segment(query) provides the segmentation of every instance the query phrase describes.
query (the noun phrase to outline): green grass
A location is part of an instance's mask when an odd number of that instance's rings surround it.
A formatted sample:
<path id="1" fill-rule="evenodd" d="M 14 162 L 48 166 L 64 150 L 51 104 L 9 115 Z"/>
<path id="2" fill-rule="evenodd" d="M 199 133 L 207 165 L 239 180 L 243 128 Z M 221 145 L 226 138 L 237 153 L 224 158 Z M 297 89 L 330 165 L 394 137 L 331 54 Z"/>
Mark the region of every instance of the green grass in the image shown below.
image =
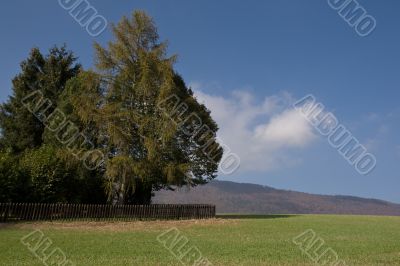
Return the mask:
<path id="1" fill-rule="evenodd" d="M 64 251 L 69 259 L 78 265 L 182 265 L 174 256 L 157 241 L 157 236 L 172 226 L 177 227 L 190 241 L 188 246 L 196 246 L 213 265 L 316 265 L 291 241 L 294 237 L 308 229 L 314 230 L 325 242 L 325 249 L 329 247 L 336 251 L 340 259 L 344 260 L 347 265 L 400 265 L 400 217 L 306 215 L 290 216 L 283 215 L 267 216 L 244 216 L 231 215 L 220 217 L 216 220 L 202 221 L 155 222 L 109 223 L 92 223 L 88 225 L 83 222 L 50 224 L 46 223 L 4 225 L 0 226 L 0 265 L 44 265 L 19 241 L 22 237 L 38 227 L 54 242 L 51 248 L 58 247 Z"/>

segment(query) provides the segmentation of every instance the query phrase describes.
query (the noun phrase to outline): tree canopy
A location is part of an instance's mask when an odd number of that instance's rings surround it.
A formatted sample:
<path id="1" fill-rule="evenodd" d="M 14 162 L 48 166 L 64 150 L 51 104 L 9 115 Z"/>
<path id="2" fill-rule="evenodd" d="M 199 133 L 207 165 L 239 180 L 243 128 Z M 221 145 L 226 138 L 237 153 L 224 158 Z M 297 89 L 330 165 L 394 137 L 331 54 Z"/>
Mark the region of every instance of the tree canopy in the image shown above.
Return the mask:
<path id="1" fill-rule="evenodd" d="M 27 108 L 23 101 L 27 95 L 38 92 L 52 104 L 47 105 L 46 113 L 52 113 L 62 99 L 67 81 L 76 76 L 82 70 L 80 65 L 76 63 L 76 56 L 64 47 L 52 47 L 47 55 L 43 55 L 38 48 L 33 48 L 28 58 L 21 63 L 21 71 L 13 80 L 12 94 L 7 102 L 0 105 L 0 125 L 2 134 L 0 140 L 0 202 L 82 202 L 90 203 L 99 202 L 105 202 L 105 197 L 102 186 L 102 179 L 97 172 L 88 171 L 80 165 L 74 165 L 60 156 L 60 144 L 54 141 L 41 119 Z"/>
<path id="2" fill-rule="evenodd" d="M 31 180 L 39 180 L 40 187 L 35 189 L 39 195 L 45 186 L 56 187 L 61 190 L 53 189 L 50 198 L 69 186 L 74 187 L 81 180 L 101 178 L 109 202 L 131 204 L 147 204 L 151 202 L 152 192 L 161 189 L 173 189 L 177 187 L 204 184 L 216 177 L 223 150 L 216 140 L 217 125 L 204 105 L 199 103 L 180 75 L 173 68 L 177 56 L 167 56 L 167 43 L 160 41 L 156 26 L 151 18 L 142 11 L 135 11 L 130 18 L 123 17 L 117 25 L 111 25 L 114 38 L 105 48 L 95 43 L 96 59 L 95 69 L 85 71 L 78 65 L 74 65 L 75 57 L 64 49 L 51 49 L 49 56 L 43 57 L 37 49 L 33 50 L 29 59 L 22 64 L 22 72 L 14 80 L 13 96 L 1 107 L 0 124 L 3 131 L 2 149 L 13 154 L 25 153 L 19 163 Z M 46 98 L 57 103 L 55 107 L 84 134 L 90 145 L 77 145 L 69 148 L 57 141 L 52 131 L 45 128 L 42 122 L 22 107 L 19 101 L 32 89 L 24 81 L 33 81 Z M 83 169 L 75 157 L 70 155 L 98 150 L 104 155 L 104 162 L 95 169 Z M 53 173 L 59 173 L 58 177 L 49 176 L 47 170 L 38 168 L 40 164 L 53 166 Z M 77 168 L 80 177 L 75 184 L 73 178 L 67 174 Z M 34 164 L 28 159 L 38 157 Z M 46 154 L 56 154 L 55 158 L 46 156 Z M 42 176 L 47 176 L 46 180 L 42 180 Z"/>

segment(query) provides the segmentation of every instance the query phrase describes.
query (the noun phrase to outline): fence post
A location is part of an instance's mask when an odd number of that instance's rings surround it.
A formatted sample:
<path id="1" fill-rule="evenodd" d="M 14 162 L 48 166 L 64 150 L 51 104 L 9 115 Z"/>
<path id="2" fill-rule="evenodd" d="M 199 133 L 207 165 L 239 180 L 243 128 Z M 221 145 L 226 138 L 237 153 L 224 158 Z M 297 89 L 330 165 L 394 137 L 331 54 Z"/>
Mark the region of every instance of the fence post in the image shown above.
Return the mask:
<path id="1" fill-rule="evenodd" d="M 6 203 L 5 207 L 4 218 L 4 222 L 7 222 L 9 209 L 9 203 Z"/>

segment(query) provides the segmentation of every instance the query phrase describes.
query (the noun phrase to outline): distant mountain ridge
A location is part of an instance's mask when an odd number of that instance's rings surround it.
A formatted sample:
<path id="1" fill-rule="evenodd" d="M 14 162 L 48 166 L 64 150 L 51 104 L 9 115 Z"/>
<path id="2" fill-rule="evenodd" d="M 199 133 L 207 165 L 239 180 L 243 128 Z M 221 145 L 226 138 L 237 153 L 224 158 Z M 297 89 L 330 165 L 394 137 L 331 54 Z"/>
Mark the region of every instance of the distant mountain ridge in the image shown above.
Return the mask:
<path id="1" fill-rule="evenodd" d="M 348 214 L 371 215 L 391 215 L 400 216 L 400 204 L 391 203 L 386 201 L 375 199 L 369 199 L 351 196 L 334 196 L 320 195 L 291 191 L 276 189 L 271 187 L 253 184 L 243 183 L 238 183 L 227 181 L 216 181 L 216 180 L 206 185 L 190 189 L 182 189 L 175 191 L 157 191 L 153 201 L 155 203 L 194 203 L 215 204 L 218 213 L 264 214 Z"/>

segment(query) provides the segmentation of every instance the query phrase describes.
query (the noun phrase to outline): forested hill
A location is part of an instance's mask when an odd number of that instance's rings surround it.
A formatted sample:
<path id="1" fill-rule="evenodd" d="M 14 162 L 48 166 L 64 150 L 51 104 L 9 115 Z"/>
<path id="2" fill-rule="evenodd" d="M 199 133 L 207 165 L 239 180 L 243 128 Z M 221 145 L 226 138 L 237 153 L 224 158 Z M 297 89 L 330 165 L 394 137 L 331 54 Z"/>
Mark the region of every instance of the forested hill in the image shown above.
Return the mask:
<path id="1" fill-rule="evenodd" d="M 231 182 L 227 181 L 214 181 L 209 184 L 190 189 L 181 189 L 174 192 L 170 191 L 163 191 L 157 192 L 153 202 L 156 203 L 202 203 L 215 204 L 219 213 L 266 214 L 355 214 L 378 215 L 400 215 L 400 204 L 395 204 L 381 200 L 360 198 L 349 196 L 331 196 L 311 194 L 275 189 L 270 187 L 252 184 Z"/>

